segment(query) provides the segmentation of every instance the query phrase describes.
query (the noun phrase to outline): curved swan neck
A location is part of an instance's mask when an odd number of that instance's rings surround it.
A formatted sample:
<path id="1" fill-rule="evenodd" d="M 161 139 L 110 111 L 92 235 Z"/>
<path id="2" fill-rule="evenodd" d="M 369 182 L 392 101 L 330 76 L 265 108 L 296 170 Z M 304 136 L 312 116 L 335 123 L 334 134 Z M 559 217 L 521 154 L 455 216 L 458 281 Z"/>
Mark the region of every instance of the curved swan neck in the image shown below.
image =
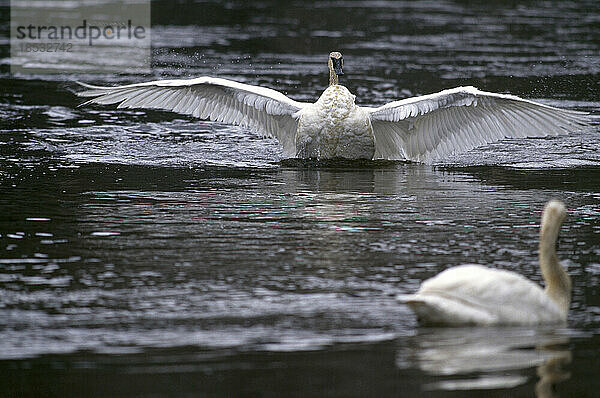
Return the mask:
<path id="1" fill-rule="evenodd" d="M 560 263 L 556 254 L 555 245 L 557 240 L 561 225 L 566 215 L 566 211 L 564 205 L 557 201 L 551 201 L 545 206 L 541 224 L 539 248 L 539 262 L 541 270 L 546 286 L 545 290 L 550 298 L 566 313 L 569 307 L 571 298 L 571 282 L 570 278 Z"/>
<path id="2" fill-rule="evenodd" d="M 338 77 L 334 70 L 333 69 L 333 68 L 330 64 L 330 69 L 329 86 L 336 85 L 339 83 Z M 331 65 L 331 60 L 330 63 Z"/>

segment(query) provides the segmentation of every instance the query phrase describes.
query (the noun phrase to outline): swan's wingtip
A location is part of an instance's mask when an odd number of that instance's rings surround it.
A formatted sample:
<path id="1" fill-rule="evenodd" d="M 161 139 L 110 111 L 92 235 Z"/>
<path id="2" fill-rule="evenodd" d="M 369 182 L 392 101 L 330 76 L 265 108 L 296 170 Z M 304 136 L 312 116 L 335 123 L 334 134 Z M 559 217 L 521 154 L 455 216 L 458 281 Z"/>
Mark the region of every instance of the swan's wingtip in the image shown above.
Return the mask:
<path id="1" fill-rule="evenodd" d="M 102 87 L 93 85 L 76 80 L 74 80 L 75 83 L 85 88 L 92 89 L 100 89 L 104 87 Z"/>
<path id="2" fill-rule="evenodd" d="M 400 294 L 396 296 L 396 301 L 401 302 L 399 303 L 406 304 L 413 303 L 417 301 L 417 296 L 414 294 Z"/>

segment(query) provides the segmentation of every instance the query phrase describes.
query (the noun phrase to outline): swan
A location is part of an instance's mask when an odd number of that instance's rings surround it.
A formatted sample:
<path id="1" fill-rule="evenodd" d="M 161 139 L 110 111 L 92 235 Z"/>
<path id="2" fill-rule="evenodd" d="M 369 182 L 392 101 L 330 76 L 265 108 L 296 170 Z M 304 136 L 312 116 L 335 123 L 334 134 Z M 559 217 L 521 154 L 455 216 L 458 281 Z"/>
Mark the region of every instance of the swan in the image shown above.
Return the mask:
<path id="1" fill-rule="evenodd" d="M 325 159 L 330 158 L 407 160 L 428 163 L 446 156 L 509 137 L 538 137 L 566 133 L 586 126 L 591 121 L 586 113 L 552 107 L 510 95 L 481 91 L 472 86 L 449 89 L 437 93 L 394 101 L 378 107 L 364 107 L 355 105 L 355 96 L 345 87 L 339 84 L 339 76 L 343 75 L 343 58 L 340 52 L 331 52 L 328 59 L 329 73 L 329 86 L 315 103 L 298 102 L 273 89 L 245 84 L 221 78 L 203 77 L 191 79 L 161 80 L 111 87 L 103 87 L 77 82 L 86 89 L 75 94 L 82 97 L 94 97 L 82 104 L 118 104 L 118 108 L 150 108 L 167 110 L 219 122 L 243 126 L 277 139 L 283 148 L 284 156 L 291 157 Z"/>
<path id="2" fill-rule="evenodd" d="M 422 323 L 429 324 L 454 325 L 530 325 L 566 322 L 567 315 L 571 299 L 571 280 L 557 258 L 555 247 L 561 225 L 566 215 L 566 209 L 562 202 L 554 200 L 546 203 L 541 222 L 539 248 L 539 264 L 546 287 L 543 289 L 533 282 L 516 273 L 503 270 L 492 269 L 479 265 L 468 264 L 451 268 L 424 282 L 414 295 L 398 295 L 398 300 L 409 305 Z"/>

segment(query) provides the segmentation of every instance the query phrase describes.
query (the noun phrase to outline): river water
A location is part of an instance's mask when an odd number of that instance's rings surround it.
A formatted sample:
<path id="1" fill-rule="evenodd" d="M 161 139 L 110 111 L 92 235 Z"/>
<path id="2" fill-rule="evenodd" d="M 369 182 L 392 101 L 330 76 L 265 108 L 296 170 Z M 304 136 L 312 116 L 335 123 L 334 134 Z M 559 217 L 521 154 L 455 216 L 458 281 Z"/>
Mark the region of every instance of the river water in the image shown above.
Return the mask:
<path id="1" fill-rule="evenodd" d="M 152 73 L 148 75 L 114 74 L 8 74 L 8 4 L 1 9 L 0 138 L 0 396 L 182 397 L 187 396 L 378 396 L 493 397 L 597 397 L 600 389 L 600 141 L 597 128 L 568 136 L 504 141 L 445 159 L 434 165 L 399 162 L 314 162 L 283 159 L 278 143 L 245 130 L 170 113 L 90 106 L 80 107 L 72 80 L 111 84 L 211 75 L 274 88 L 299 101 L 314 101 L 327 84 L 326 54 L 335 49 L 345 54 L 343 81 L 362 105 L 373 105 L 462 85 L 473 85 L 489 91 L 508 92 L 555 106 L 597 112 L 600 68 L 600 3 L 594 1 L 488 2 L 360 2 L 338 1 L 292 2 L 152 2 Z M 422 281 L 451 266 L 473 262 L 515 271 L 541 284 L 536 249 L 541 208 L 552 197 L 565 201 L 569 213 L 561 233 L 559 253 L 573 279 L 573 300 L 567 326 L 536 328 L 420 328 L 413 314 L 394 297 L 415 291 Z"/>

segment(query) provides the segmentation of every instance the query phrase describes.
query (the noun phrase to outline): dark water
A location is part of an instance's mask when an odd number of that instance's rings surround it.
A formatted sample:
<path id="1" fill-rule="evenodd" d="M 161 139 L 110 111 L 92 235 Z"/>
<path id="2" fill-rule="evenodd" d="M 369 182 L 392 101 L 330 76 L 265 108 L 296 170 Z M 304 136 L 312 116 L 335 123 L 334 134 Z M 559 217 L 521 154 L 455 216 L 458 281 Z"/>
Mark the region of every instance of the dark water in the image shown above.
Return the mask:
<path id="1" fill-rule="evenodd" d="M 507 92 L 568 108 L 597 112 L 600 68 L 600 2 L 526 2 L 523 6 L 501 2 L 269 2 L 157 2 L 153 3 L 153 75 L 8 75 L 8 5 L 1 6 L 0 143 L 0 396 L 100 396 L 104 397 L 265 396 L 597 397 L 600 386 L 600 139 L 598 129 L 565 137 L 506 141 L 481 148 L 432 166 L 398 162 L 308 162 L 283 160 L 276 142 L 242 130 L 164 112 L 82 107 L 72 93 L 74 79 L 114 84 L 158 78 L 212 75 L 275 88 L 298 100 L 314 102 L 328 80 L 324 60 L 329 51 L 338 50 L 345 54 L 345 83 L 364 106 L 467 84 L 491 91 Z M 573 300 L 567 328 L 479 328 L 435 329 L 419 327 L 411 311 L 395 302 L 395 295 L 414 291 L 423 280 L 452 265 L 475 262 L 515 271 L 541 283 L 536 254 L 539 217 L 545 200 L 562 198 L 569 210 L 558 250 L 574 280 Z"/>

